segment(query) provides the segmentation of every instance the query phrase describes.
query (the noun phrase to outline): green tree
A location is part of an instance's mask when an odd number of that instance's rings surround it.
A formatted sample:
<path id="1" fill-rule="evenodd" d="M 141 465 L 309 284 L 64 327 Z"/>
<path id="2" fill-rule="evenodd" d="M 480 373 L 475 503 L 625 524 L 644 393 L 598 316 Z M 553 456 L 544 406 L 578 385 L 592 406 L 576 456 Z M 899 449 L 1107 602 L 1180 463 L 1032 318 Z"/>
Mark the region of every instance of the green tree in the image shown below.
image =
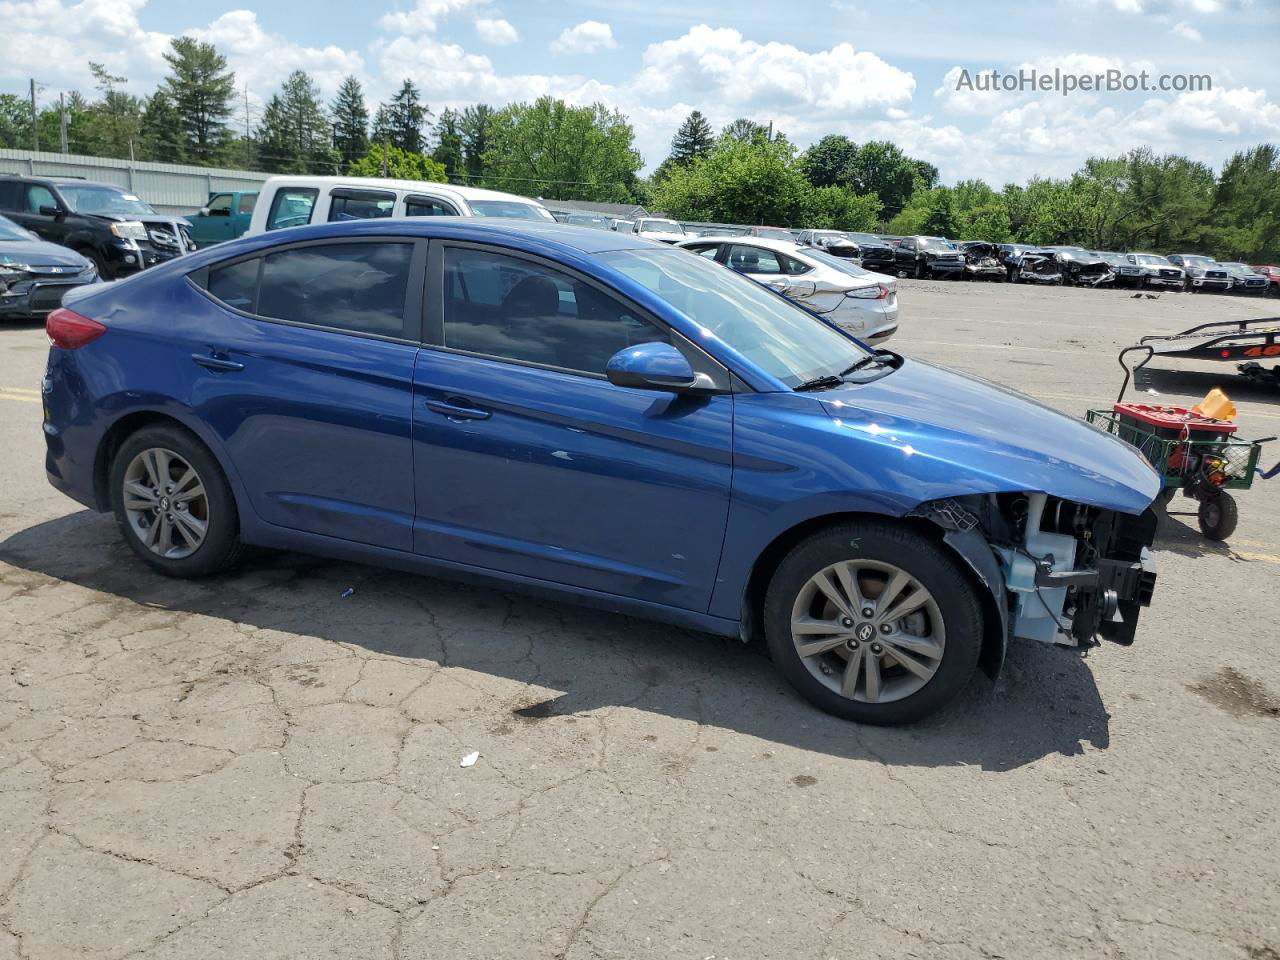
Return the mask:
<path id="1" fill-rule="evenodd" d="M 851 187 L 859 194 L 876 194 L 882 202 L 886 217 L 893 217 L 905 206 L 915 189 L 920 171 L 915 161 L 908 157 L 894 144 L 882 141 L 872 141 L 859 146 L 849 165 L 847 185 Z"/>
<path id="2" fill-rule="evenodd" d="M 431 154 L 432 158 L 443 166 L 450 180 L 456 181 L 464 170 L 465 161 L 461 123 L 461 115 L 455 110 L 447 108 L 441 112 L 434 130 L 436 145 Z"/>
<path id="3" fill-rule="evenodd" d="M 711 125 L 700 111 L 694 109 L 681 125 L 672 140 L 669 161 L 674 164 L 687 165 L 695 159 L 708 153 L 714 145 L 715 139 Z"/>
<path id="4" fill-rule="evenodd" d="M 212 44 L 184 36 L 172 39 L 169 51 L 163 55 L 171 70 L 162 87 L 173 103 L 181 122 L 181 141 L 184 156 L 188 163 L 213 164 L 221 160 L 231 136 L 227 123 L 232 114 L 232 100 L 235 88 L 234 74 L 228 69 L 226 60 Z"/>
<path id="5" fill-rule="evenodd" d="M 423 131 L 431 112 L 421 100 L 421 93 L 412 80 L 406 78 L 397 92 L 389 102 L 380 107 L 375 118 L 376 140 L 386 142 L 410 153 L 421 153 L 424 147 Z"/>
<path id="6" fill-rule="evenodd" d="M 623 115 L 600 104 L 575 108 L 558 99 L 544 97 L 531 104 L 513 104 L 494 115 L 490 132 L 490 145 L 485 154 L 485 176 L 501 188 L 559 199 L 590 199 L 599 201 L 626 202 L 634 200 L 629 187 L 643 163 L 633 145 L 634 131 Z"/>
<path id="7" fill-rule="evenodd" d="M 364 156 L 352 163 L 348 171 L 351 175 L 365 177 L 388 177 L 400 179 L 442 182 L 446 180 L 446 171 L 442 164 L 421 154 L 411 153 L 395 146 L 384 147 L 381 143 L 374 142 Z"/>
<path id="8" fill-rule="evenodd" d="M 1280 262 L 1280 151 L 1275 144 L 1262 144 L 1252 149 L 1234 154 L 1223 167 L 1216 184 L 1210 218 L 1214 249 L 1224 258 L 1241 259 L 1255 264 Z"/>
<path id="9" fill-rule="evenodd" d="M 801 157 L 801 165 L 809 182 L 816 187 L 822 187 L 838 185 L 847 186 L 850 182 L 853 163 L 858 151 L 857 145 L 844 135 L 826 135 L 806 150 Z"/>
<path id="10" fill-rule="evenodd" d="M 769 128 L 747 118 L 738 118 L 723 128 L 721 132 L 721 139 L 732 139 L 745 142 L 762 141 L 769 139 Z"/>
<path id="11" fill-rule="evenodd" d="M 298 70 L 290 74 L 277 94 L 273 94 L 266 106 L 258 133 L 259 163 L 267 172 L 308 173 L 334 172 L 338 159 L 330 144 L 331 128 L 315 84 L 305 72 Z"/>
<path id="12" fill-rule="evenodd" d="M 128 81 L 126 77 L 111 74 L 103 64 L 90 61 L 89 66 L 101 99 L 89 107 L 87 135 L 93 155 L 121 158 L 129 158 L 131 149 L 139 147 L 143 103 L 137 97 L 117 88 Z"/>
<path id="13" fill-rule="evenodd" d="M 491 126 L 495 111 L 489 104 L 480 103 L 466 108 L 462 113 L 461 124 L 465 172 L 469 181 L 479 179 L 483 172 L 485 154 L 489 147 Z"/>
<path id="14" fill-rule="evenodd" d="M 140 122 L 141 155 L 151 161 L 178 163 L 183 161 L 182 132 L 182 122 L 172 100 L 163 87 L 154 93 L 145 102 Z"/>
<path id="15" fill-rule="evenodd" d="M 794 147 L 785 140 L 770 142 L 760 139 L 724 137 L 710 153 L 686 167 L 675 167 L 665 181 L 654 188 L 654 204 L 670 216 L 683 219 L 752 224 L 797 225 L 803 220 L 811 189 L 796 160 Z"/>
<path id="16" fill-rule="evenodd" d="M 347 76 L 342 82 L 330 107 L 333 127 L 333 145 L 343 163 L 348 164 L 367 153 L 369 146 L 369 117 L 361 84 L 355 76 Z"/>
<path id="17" fill-rule="evenodd" d="M 804 223 L 812 228 L 854 231 L 870 231 L 876 229 L 882 205 L 874 195 L 859 196 L 846 187 L 827 185 L 810 189 L 806 194 L 803 205 Z"/>
<path id="18" fill-rule="evenodd" d="M 0 148 L 31 148 L 31 123 L 29 101 L 17 95 L 6 93 L 0 93 Z"/>

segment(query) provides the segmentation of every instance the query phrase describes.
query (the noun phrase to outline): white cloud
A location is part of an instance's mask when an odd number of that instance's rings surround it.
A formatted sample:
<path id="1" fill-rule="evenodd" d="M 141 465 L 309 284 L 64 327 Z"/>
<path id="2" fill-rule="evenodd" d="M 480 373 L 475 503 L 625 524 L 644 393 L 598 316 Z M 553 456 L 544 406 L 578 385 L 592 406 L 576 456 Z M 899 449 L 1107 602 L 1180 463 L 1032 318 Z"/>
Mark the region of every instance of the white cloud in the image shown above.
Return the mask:
<path id="1" fill-rule="evenodd" d="M 1172 29 L 1175 34 L 1185 39 L 1195 42 L 1199 42 L 1203 39 L 1200 32 L 1185 21 L 1180 21 L 1174 25 Z"/>
<path id="2" fill-rule="evenodd" d="M 1123 13 L 1141 14 L 1146 13 L 1159 14 L 1184 11 L 1191 14 L 1214 15 L 1234 10 L 1247 10 L 1253 6 L 1253 0 L 1086 0 L 1092 5 L 1101 4 Z"/>
<path id="3" fill-rule="evenodd" d="M 389 12 L 380 17 L 378 21 L 380 27 L 389 32 L 414 35 L 435 32 L 441 22 L 450 15 L 464 9 L 485 5 L 488 0 L 417 0 L 412 10 Z"/>
<path id="4" fill-rule="evenodd" d="M 610 25 L 594 20 L 588 20 L 563 30 L 558 37 L 551 45 L 553 52 L 589 54 L 602 49 L 613 48 L 617 45 L 614 39 Z"/>
<path id="5" fill-rule="evenodd" d="M 475 23 L 477 33 L 482 41 L 497 46 L 503 46 L 516 43 L 519 39 L 519 34 L 515 27 L 506 19 L 498 18 L 478 18 Z"/>

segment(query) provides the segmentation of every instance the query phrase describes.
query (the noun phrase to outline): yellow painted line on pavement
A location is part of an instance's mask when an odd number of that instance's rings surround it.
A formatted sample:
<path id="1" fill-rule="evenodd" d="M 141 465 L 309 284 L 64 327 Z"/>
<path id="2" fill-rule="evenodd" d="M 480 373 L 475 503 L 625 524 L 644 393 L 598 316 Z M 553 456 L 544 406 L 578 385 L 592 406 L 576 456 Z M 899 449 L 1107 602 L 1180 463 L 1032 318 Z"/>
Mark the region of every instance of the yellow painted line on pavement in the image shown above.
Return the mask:
<path id="1" fill-rule="evenodd" d="M 43 402 L 39 391 L 20 388 L 0 387 L 0 399 L 10 400 L 22 402 L 37 403 Z"/>

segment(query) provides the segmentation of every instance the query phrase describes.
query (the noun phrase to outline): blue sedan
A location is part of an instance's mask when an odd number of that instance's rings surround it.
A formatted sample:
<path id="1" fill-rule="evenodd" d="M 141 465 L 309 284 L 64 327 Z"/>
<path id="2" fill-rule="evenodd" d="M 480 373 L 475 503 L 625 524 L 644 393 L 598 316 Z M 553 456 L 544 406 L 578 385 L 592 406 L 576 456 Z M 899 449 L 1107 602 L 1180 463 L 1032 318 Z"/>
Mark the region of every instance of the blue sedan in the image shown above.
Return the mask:
<path id="1" fill-rule="evenodd" d="M 979 667 L 996 674 L 1010 638 L 1061 644 L 1130 643 L 1152 588 L 1157 475 L 1133 448 L 1007 390 L 864 344 L 764 287 L 704 258 L 626 235 L 560 225 L 435 218 L 332 224 L 281 231 L 216 246 L 116 283 L 76 290 L 46 324 L 53 344 L 43 385 L 48 479 L 77 502 L 115 514 L 123 537 L 140 559 L 165 575 L 194 578 L 226 569 L 249 543 L 521 588 L 727 636 L 762 637 L 779 669 L 800 693 L 827 712 L 866 723 L 906 723 L 940 709 Z"/>

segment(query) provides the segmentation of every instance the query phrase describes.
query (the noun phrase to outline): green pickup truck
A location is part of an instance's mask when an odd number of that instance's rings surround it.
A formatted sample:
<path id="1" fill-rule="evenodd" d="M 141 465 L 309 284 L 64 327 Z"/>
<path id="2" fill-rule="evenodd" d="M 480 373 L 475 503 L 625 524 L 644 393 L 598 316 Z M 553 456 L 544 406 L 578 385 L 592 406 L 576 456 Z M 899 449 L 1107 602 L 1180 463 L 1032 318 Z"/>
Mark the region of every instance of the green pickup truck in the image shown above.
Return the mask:
<path id="1" fill-rule="evenodd" d="M 191 224 L 190 233 L 198 247 L 202 248 L 221 242 L 239 237 L 248 229 L 258 194 L 254 192 L 223 192 L 211 194 L 207 204 L 200 210 L 185 217 Z"/>

